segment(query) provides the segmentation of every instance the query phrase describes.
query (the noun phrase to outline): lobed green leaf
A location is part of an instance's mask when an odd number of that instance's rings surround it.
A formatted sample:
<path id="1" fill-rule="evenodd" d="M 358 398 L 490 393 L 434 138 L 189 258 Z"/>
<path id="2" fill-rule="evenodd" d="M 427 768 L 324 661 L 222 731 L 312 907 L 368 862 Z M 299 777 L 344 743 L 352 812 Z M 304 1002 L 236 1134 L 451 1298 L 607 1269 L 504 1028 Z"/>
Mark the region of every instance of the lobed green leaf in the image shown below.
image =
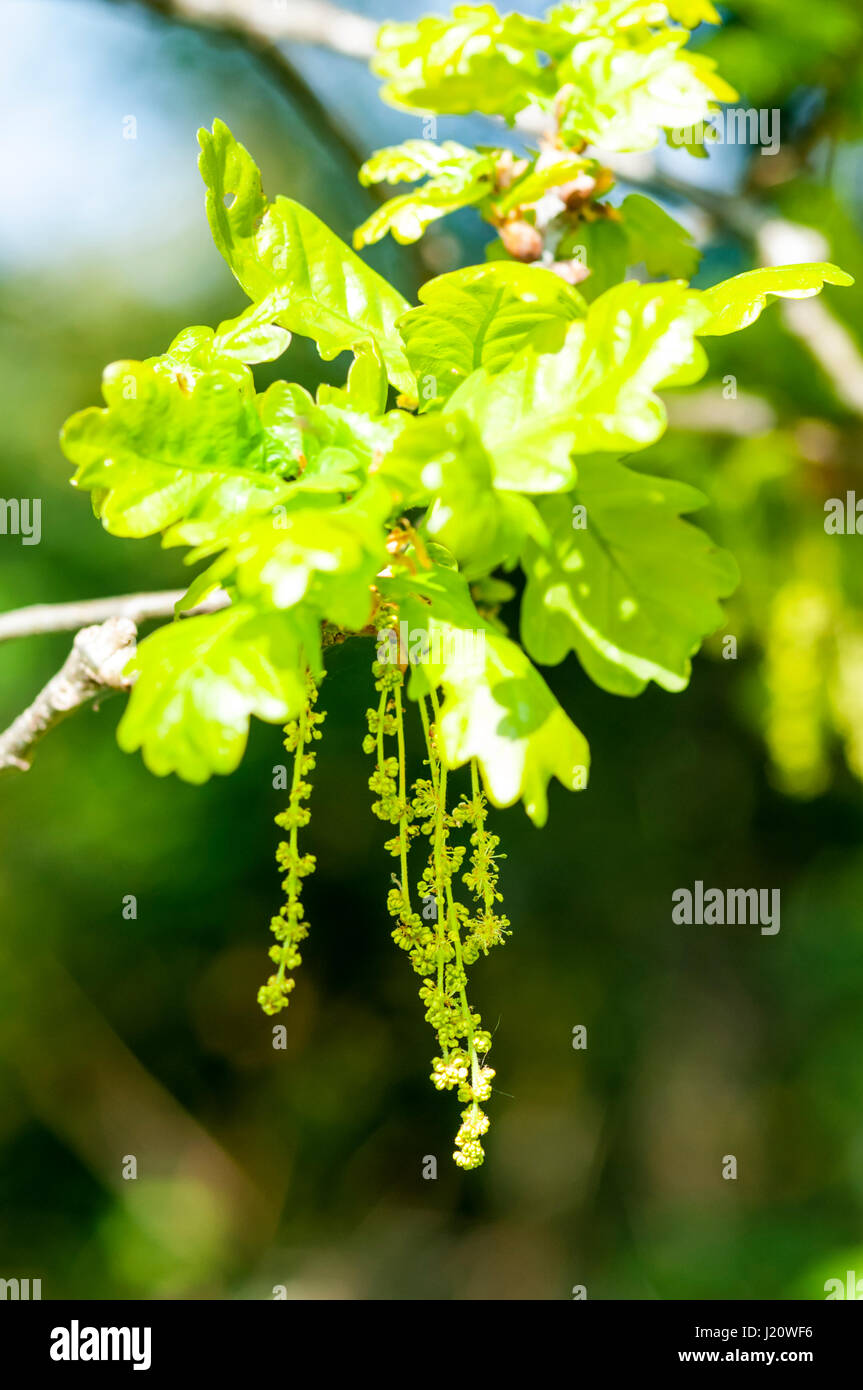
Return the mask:
<path id="1" fill-rule="evenodd" d="M 307 665 L 320 670 L 319 636 L 314 624 L 300 614 L 260 613 L 248 605 L 238 604 L 219 613 L 176 621 L 159 629 L 141 642 L 132 669 L 138 674 L 118 731 L 118 743 L 125 752 L 141 749 L 146 766 L 159 777 L 174 772 L 187 781 L 201 784 L 214 773 L 228 774 L 238 766 L 245 748 L 251 714 L 267 722 L 282 723 L 298 714 L 305 699 Z"/>
<path id="2" fill-rule="evenodd" d="M 503 371 L 524 348 L 550 352 L 562 345 L 567 326 L 587 312 L 581 295 L 548 269 L 514 262 L 498 261 L 457 271 L 432 279 L 420 291 L 421 306 L 408 312 L 398 323 L 410 364 L 416 376 L 421 409 L 444 401 L 473 371 L 484 367 L 491 375 Z"/>
<path id="3" fill-rule="evenodd" d="M 574 482 L 571 454 L 644 447 L 659 438 L 666 426 L 665 408 L 655 393 L 657 386 L 695 382 L 706 369 L 706 358 L 694 335 L 709 314 L 696 294 L 677 281 L 653 286 L 627 282 L 607 292 L 592 304 L 585 319 L 569 325 L 563 349 L 551 355 L 523 351 L 509 369 L 493 377 L 484 367 L 467 378 L 448 400 L 443 411 L 462 411 L 474 422 L 492 463 L 495 485 L 502 490 L 535 493 L 563 491 Z"/>
<path id="4" fill-rule="evenodd" d="M 204 129 L 199 132 L 201 174 L 207 188 L 207 213 L 214 240 L 243 289 L 258 306 L 258 311 L 289 330 L 314 339 L 324 361 L 371 339 L 386 365 L 389 379 L 399 390 L 407 390 L 412 382 L 395 323 L 408 306 L 401 295 L 361 259 L 311 212 L 291 199 L 279 197 L 269 204 L 263 194 L 257 166 L 223 123 L 215 120 L 212 133 Z"/>
<path id="5" fill-rule="evenodd" d="M 528 580 L 522 603 L 521 629 L 524 646 L 540 664 L 557 664 L 573 649 L 595 683 L 617 694 L 637 695 L 651 678 L 668 691 L 679 691 L 689 683 L 692 656 L 723 619 L 718 599 L 728 595 L 738 582 L 737 566 L 729 553 L 718 548 L 701 530 L 681 520 L 681 514 L 702 507 L 707 499 L 693 488 L 674 481 L 647 476 L 599 455 L 579 459 L 577 486 L 569 495 L 544 499 L 539 508 L 550 537 L 545 545 L 529 541 L 523 561 Z"/>
<path id="6" fill-rule="evenodd" d="M 522 798 L 530 820 L 541 827 L 548 817 L 548 784 L 553 777 L 573 791 L 586 786 L 590 759 L 587 742 L 562 709 L 523 650 L 479 616 L 464 579 L 455 571 L 436 567 L 431 573 L 382 582 L 384 596 L 398 600 L 400 615 L 408 630 L 410 649 L 419 644 L 422 658 L 413 666 L 409 693 L 416 697 L 440 685 L 444 697 L 438 732 L 446 765 L 454 769 L 476 757 L 489 798 L 496 806 L 505 807 Z"/>
<path id="7" fill-rule="evenodd" d="M 842 286 L 853 284 L 853 277 L 831 263 L 803 263 L 778 267 L 765 267 L 746 272 L 721 283 L 702 293 L 702 300 L 710 312 L 710 319 L 698 330 L 701 336 L 721 336 L 747 327 L 757 319 L 766 306 L 768 295 L 786 298 L 806 298 L 816 295 L 825 283 Z"/>

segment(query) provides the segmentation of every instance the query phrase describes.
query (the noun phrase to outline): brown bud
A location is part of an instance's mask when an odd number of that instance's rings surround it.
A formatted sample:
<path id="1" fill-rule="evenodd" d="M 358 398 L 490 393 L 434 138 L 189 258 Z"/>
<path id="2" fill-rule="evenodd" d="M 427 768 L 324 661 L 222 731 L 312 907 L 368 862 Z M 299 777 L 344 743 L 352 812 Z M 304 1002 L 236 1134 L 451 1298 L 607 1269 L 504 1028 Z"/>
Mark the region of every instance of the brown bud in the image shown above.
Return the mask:
<path id="1" fill-rule="evenodd" d="M 495 170 L 495 182 L 497 189 L 502 190 L 509 188 L 515 179 L 521 176 L 528 166 L 527 161 L 523 159 L 516 160 L 511 150 L 504 150 L 497 162 Z"/>
<path id="2" fill-rule="evenodd" d="M 543 239 L 536 227 L 523 220 L 514 220 L 504 224 L 500 229 L 501 239 L 507 252 L 517 260 L 525 262 L 535 261 L 541 255 L 543 247 Z"/>
<path id="3" fill-rule="evenodd" d="M 596 180 L 590 175 L 582 171 L 572 179 L 563 184 L 556 190 L 560 198 L 569 206 L 577 205 L 593 196 L 596 190 Z"/>
<path id="4" fill-rule="evenodd" d="M 591 272 L 589 268 L 581 261 L 576 259 L 556 261 L 547 266 L 552 272 L 568 283 L 574 286 L 588 278 Z"/>

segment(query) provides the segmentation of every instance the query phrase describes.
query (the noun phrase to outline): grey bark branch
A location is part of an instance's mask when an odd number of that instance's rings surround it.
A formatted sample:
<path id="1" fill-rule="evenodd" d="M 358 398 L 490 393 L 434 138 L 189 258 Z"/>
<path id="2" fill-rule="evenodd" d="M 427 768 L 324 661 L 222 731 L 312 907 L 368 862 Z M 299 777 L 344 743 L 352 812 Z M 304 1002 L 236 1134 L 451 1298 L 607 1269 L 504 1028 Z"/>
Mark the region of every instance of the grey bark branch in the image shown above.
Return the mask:
<path id="1" fill-rule="evenodd" d="M 173 618 L 175 604 L 183 595 L 183 590 L 146 593 L 52 605 L 37 605 L 0 615 L 0 640 L 79 629 L 63 666 L 22 714 L 0 736 L 0 772 L 29 770 L 33 750 L 42 737 L 72 713 L 112 693 L 129 691 L 135 677 L 123 674 L 129 661 L 135 655 L 138 623 L 156 618 Z M 225 591 L 218 590 L 184 617 L 214 612 L 227 606 L 230 601 Z"/>
<path id="2" fill-rule="evenodd" d="M 214 28 L 229 28 L 256 40 L 296 42 L 322 47 L 351 57 L 367 60 L 372 56 L 379 24 L 374 20 L 345 9 L 326 0 L 157 0 L 156 7 L 169 16 Z"/>
<path id="3" fill-rule="evenodd" d="M 0 772 L 29 769 L 33 748 L 44 735 L 70 714 L 104 694 L 130 689 L 133 678 L 124 674 L 124 670 L 135 649 L 137 630 L 130 618 L 112 617 L 103 623 L 85 627 L 75 637 L 71 651 L 59 672 L 49 681 L 32 703 L 0 737 Z"/>
<path id="4" fill-rule="evenodd" d="M 137 623 L 156 618 L 174 618 L 174 606 L 185 591 L 175 590 L 50 605 L 39 605 L 0 615 L 0 639 L 80 629 L 62 668 L 47 684 L 28 708 L 0 736 L 0 772 L 29 770 L 32 751 L 39 740 L 68 715 L 115 692 L 129 692 L 136 676 L 123 674 L 136 649 Z M 182 619 L 220 611 L 229 605 L 230 597 L 219 589 L 197 606 L 180 615 Z M 339 644 L 351 635 L 374 636 L 373 625 L 355 634 L 325 622 L 322 629 L 323 648 Z"/>
<path id="5" fill-rule="evenodd" d="M 177 589 L 54 604 L 35 605 L 0 614 L 0 641 L 63 631 L 76 631 L 90 624 L 103 622 L 112 617 L 129 619 L 135 624 L 158 618 L 172 619 L 176 604 L 186 591 Z M 218 590 L 185 616 L 192 616 L 216 611 L 229 605 L 228 594 Z"/>
<path id="6" fill-rule="evenodd" d="M 777 426 L 777 416 L 772 407 L 759 396 L 741 392 L 735 397 L 726 398 L 721 388 L 709 388 L 664 398 L 669 424 L 673 429 L 698 433 L 712 433 L 743 437 L 769 432 Z"/>

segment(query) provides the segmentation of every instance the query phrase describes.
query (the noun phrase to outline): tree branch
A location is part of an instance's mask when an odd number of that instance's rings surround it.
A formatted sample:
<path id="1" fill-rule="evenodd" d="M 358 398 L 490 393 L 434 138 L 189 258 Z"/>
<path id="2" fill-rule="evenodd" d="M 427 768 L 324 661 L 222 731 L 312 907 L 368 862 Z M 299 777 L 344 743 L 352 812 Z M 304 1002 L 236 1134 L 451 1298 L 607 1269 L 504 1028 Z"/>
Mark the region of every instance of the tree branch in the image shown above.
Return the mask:
<path id="1" fill-rule="evenodd" d="M 173 619 L 176 605 L 186 591 L 178 589 L 53 604 L 34 605 L 0 614 L 0 641 L 65 631 L 75 631 L 89 624 L 101 623 L 112 617 L 127 618 L 135 624 L 159 618 Z M 220 588 L 196 607 L 183 614 L 183 618 L 219 611 L 230 603 L 228 595 Z"/>
<path id="2" fill-rule="evenodd" d="M 799 341 L 829 378 L 837 397 L 844 406 L 858 415 L 863 415 L 863 357 L 851 333 L 830 311 L 821 296 L 781 300 L 781 313 L 786 327 Z M 818 231 L 780 219 L 767 218 L 758 227 L 756 245 L 760 259 L 766 266 L 798 261 L 827 259 L 830 245 Z"/>
<path id="3" fill-rule="evenodd" d="M 741 392 L 735 397 L 726 398 L 721 388 L 708 387 L 701 390 L 665 398 L 664 402 L 670 427 L 676 430 L 746 437 L 768 432 L 776 427 L 778 418 L 769 403 L 757 395 Z"/>
<path id="4" fill-rule="evenodd" d="M 136 651 L 137 624 L 154 618 L 173 618 L 175 605 L 185 591 L 173 590 L 48 605 L 36 605 L 0 615 L 0 640 L 80 629 L 63 667 L 47 684 L 32 703 L 0 736 L 0 774 L 12 770 L 29 770 L 32 751 L 39 740 L 68 715 L 106 695 L 130 689 L 134 679 L 122 673 Z M 183 617 L 215 612 L 227 606 L 231 599 L 219 589 Z"/>
<path id="5" fill-rule="evenodd" d="M 323 0 L 145 0 L 150 6 L 169 17 L 211 28 L 232 31 L 256 43 L 298 42 L 320 47 L 351 57 L 367 60 L 373 55 L 379 22 Z"/>
<path id="6" fill-rule="evenodd" d="M 33 702 L 0 737 L 0 772 L 16 769 L 22 771 L 29 770 L 32 751 L 38 741 L 68 715 L 102 695 L 130 689 L 134 677 L 124 675 L 125 667 L 135 652 L 137 630 L 130 618 L 112 617 L 103 623 L 83 628 L 75 637 L 72 648 L 60 671 L 50 680 Z"/>
<path id="7" fill-rule="evenodd" d="M 12 770 L 29 771 L 31 749 L 48 732 L 74 711 L 115 692 L 128 692 L 136 677 L 122 674 L 136 651 L 137 623 L 157 618 L 175 618 L 175 604 L 186 591 L 174 590 L 30 607 L 0 615 L 0 640 L 80 629 L 64 665 L 23 713 L 0 736 L 0 774 Z M 324 621 L 321 633 L 323 649 L 341 644 L 350 636 L 376 636 L 373 623 L 355 633 Z M 231 604 L 228 594 L 218 589 L 201 604 L 179 615 L 182 620 L 219 611 Z"/>

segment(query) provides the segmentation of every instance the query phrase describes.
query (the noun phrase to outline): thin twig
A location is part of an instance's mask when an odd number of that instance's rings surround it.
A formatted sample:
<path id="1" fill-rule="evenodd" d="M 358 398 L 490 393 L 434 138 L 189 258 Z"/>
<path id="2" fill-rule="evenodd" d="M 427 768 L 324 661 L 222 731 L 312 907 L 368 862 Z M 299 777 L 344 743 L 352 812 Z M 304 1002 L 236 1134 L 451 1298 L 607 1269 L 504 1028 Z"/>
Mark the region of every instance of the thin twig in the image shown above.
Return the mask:
<path id="1" fill-rule="evenodd" d="M 263 4 L 224 4 L 209 0 L 132 0 L 171 24 L 209 33 L 215 40 L 241 47 L 265 69 L 274 83 L 296 108 L 302 110 L 318 132 L 327 138 L 354 167 L 358 168 L 366 157 L 351 133 L 279 46 L 279 39 L 290 39 L 327 48 L 351 57 L 367 60 L 372 50 L 377 24 L 328 4 L 310 4 L 311 20 L 317 19 L 317 25 L 302 18 L 307 5 L 268 0 Z M 359 32 L 357 26 L 370 25 L 371 37 L 366 36 L 367 47 L 361 48 L 350 36 Z M 277 17 L 283 20 L 278 33 L 274 21 Z M 383 193 L 373 190 L 374 199 L 379 202 Z M 128 4 L 131 0 L 113 0 L 113 3 Z"/>
<path id="2" fill-rule="evenodd" d="M 368 60 L 373 53 L 379 24 L 374 20 L 323 0 L 145 0 L 151 7 L 166 15 L 186 22 L 221 30 L 231 30 L 256 42 L 296 42 L 321 47 L 350 57 Z"/>
<path id="3" fill-rule="evenodd" d="M 178 589 L 53 604 L 34 605 L 0 614 L 0 641 L 63 631 L 76 631 L 90 624 L 101 623 L 110 618 L 126 618 L 137 624 L 157 618 L 173 618 L 176 605 L 186 591 Z M 217 590 L 198 606 L 181 616 L 188 617 L 217 611 L 227 606 L 230 601 L 224 590 Z"/>
<path id="4" fill-rule="evenodd" d="M 70 714 L 109 694 L 129 691 L 135 678 L 124 673 L 136 650 L 137 624 L 152 619 L 173 617 L 176 604 L 184 590 L 132 594 L 111 598 L 32 606 L 0 615 L 0 640 L 79 629 L 65 663 L 31 703 L 0 736 L 0 774 L 12 770 L 29 771 L 33 750 L 41 738 Z M 215 612 L 227 606 L 231 599 L 219 589 L 183 617 Z"/>
<path id="5" fill-rule="evenodd" d="M 32 703 L 0 737 L 0 771 L 29 770 L 33 749 L 41 738 L 70 714 L 105 694 L 129 690 L 134 678 L 123 673 L 135 650 L 137 630 L 130 618 L 111 617 L 106 622 L 86 627 L 76 635 L 72 648 L 61 669 L 47 684 Z"/>
<path id="6" fill-rule="evenodd" d="M 743 437 L 766 433 L 777 427 L 777 416 L 770 404 L 759 396 L 743 392 L 733 397 L 726 397 L 722 388 L 708 387 L 700 390 L 664 398 L 669 424 L 672 429 L 707 434 L 722 434 Z"/>

